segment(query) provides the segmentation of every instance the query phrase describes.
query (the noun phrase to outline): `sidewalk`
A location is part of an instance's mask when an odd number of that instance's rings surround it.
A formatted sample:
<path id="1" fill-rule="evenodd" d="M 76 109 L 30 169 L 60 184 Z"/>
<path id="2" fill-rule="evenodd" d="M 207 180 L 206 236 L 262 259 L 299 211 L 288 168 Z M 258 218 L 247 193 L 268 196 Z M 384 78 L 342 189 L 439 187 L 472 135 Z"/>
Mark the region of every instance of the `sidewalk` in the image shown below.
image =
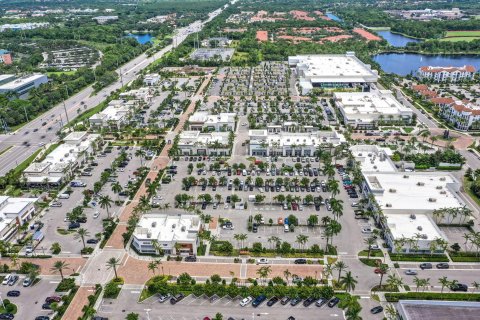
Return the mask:
<path id="1" fill-rule="evenodd" d="M 88 304 L 88 296 L 95 293 L 95 288 L 91 286 L 86 287 L 80 287 L 68 307 L 65 313 L 62 318 L 62 320 L 71 320 L 80 318 L 84 315 L 82 310 L 84 306 Z"/>

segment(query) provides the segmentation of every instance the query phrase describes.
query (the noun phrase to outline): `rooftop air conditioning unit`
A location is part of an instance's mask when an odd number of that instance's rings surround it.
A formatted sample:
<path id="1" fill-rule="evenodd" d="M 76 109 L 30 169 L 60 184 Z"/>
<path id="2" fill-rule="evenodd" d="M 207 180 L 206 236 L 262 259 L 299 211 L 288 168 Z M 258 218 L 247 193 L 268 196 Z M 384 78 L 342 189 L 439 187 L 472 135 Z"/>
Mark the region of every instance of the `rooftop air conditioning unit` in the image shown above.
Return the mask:
<path id="1" fill-rule="evenodd" d="M 418 181 L 417 186 L 423 186 L 426 184 L 423 182 L 419 182 Z"/>
<path id="2" fill-rule="evenodd" d="M 396 189 L 392 188 L 388 190 L 390 191 L 388 192 L 392 193 L 396 193 Z"/>
<path id="3" fill-rule="evenodd" d="M 440 190 L 444 187 L 440 186 L 437 186 L 436 189 L 438 190 Z"/>
<path id="4" fill-rule="evenodd" d="M 443 195 L 447 193 L 445 190 L 443 190 L 439 192 L 441 193 L 439 194 L 443 194 Z"/>
<path id="5" fill-rule="evenodd" d="M 151 223 L 152 228 L 156 227 L 157 223 L 156 222 L 152 222 L 152 225 Z"/>
<path id="6" fill-rule="evenodd" d="M 404 175 L 403 178 L 408 179 L 410 177 L 408 175 Z"/>
<path id="7" fill-rule="evenodd" d="M 389 208 L 392 207 L 392 204 L 387 203 L 386 206 L 387 207 Z"/>
<path id="8" fill-rule="evenodd" d="M 428 201 L 431 202 L 435 202 L 438 200 L 435 198 L 429 198 Z"/>
<path id="9" fill-rule="evenodd" d="M 413 221 L 414 220 L 416 219 L 416 215 L 415 214 L 411 214 L 410 217 Z"/>
<path id="10" fill-rule="evenodd" d="M 441 181 L 446 181 L 446 178 L 445 177 L 441 177 L 440 180 Z"/>
<path id="11" fill-rule="evenodd" d="M 147 232 L 147 238 L 151 238 L 152 234 L 149 232 Z"/>
<path id="12" fill-rule="evenodd" d="M 421 238 L 426 240 L 427 238 L 428 240 L 428 235 L 427 234 L 423 234 L 422 233 Z"/>
<path id="13" fill-rule="evenodd" d="M 417 229 L 418 231 L 422 231 L 423 229 L 423 227 L 422 226 L 418 226 Z"/>
<path id="14" fill-rule="evenodd" d="M 172 227 L 172 229 L 175 229 L 176 228 L 176 224 L 173 224 Z"/>
<path id="15" fill-rule="evenodd" d="M 182 226 L 181 229 L 182 232 L 185 232 L 186 231 L 186 227 L 184 226 Z"/>

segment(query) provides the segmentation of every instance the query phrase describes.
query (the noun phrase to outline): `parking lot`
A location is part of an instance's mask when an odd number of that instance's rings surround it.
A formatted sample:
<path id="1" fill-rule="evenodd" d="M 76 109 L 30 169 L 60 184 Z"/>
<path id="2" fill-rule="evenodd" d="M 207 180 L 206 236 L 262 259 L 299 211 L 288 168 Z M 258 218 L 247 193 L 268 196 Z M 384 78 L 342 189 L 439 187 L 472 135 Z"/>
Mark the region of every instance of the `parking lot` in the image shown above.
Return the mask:
<path id="1" fill-rule="evenodd" d="M 21 285 L 26 275 L 19 275 L 19 280 L 12 286 L 4 285 L 0 285 L 0 294 L 2 299 L 8 299 L 13 303 L 17 305 L 17 312 L 15 315 L 15 319 L 29 320 L 41 315 L 50 315 L 54 313 L 50 310 L 43 310 L 42 305 L 47 297 L 52 296 L 59 296 L 59 294 L 55 293 L 55 289 L 59 282 L 60 281 L 55 281 L 44 278 L 34 285 L 29 287 L 24 287 Z M 16 290 L 20 291 L 20 296 L 16 297 L 7 297 L 7 291 Z"/>
<path id="2" fill-rule="evenodd" d="M 279 301 L 271 307 L 267 306 L 266 301 L 256 308 L 249 305 L 242 307 L 240 305 L 241 297 L 230 298 L 228 297 L 213 299 L 204 296 L 196 297 L 192 295 L 188 296 L 173 306 L 168 301 L 164 303 L 159 303 L 156 297 L 152 297 L 146 300 L 141 303 L 137 303 L 139 293 L 139 289 L 123 289 L 116 301 L 108 300 L 103 300 L 97 314 L 112 319 L 121 319 L 131 312 L 135 312 L 140 315 L 140 319 L 154 319 L 163 320 L 168 319 L 172 320 L 181 319 L 202 319 L 207 316 L 213 318 L 217 312 L 222 314 L 224 319 L 231 317 L 234 319 L 244 319 L 254 317 L 260 317 L 260 319 L 286 319 L 290 316 L 300 319 L 318 319 L 343 318 L 343 311 L 337 307 L 330 308 L 324 304 L 322 307 L 316 307 L 314 303 L 308 307 L 304 307 L 301 302 L 297 306 L 285 305 L 281 305 Z"/>
<path id="3" fill-rule="evenodd" d="M 84 176 L 77 174 L 73 180 L 80 181 L 87 185 L 84 187 L 67 187 L 59 193 L 72 190 L 68 199 L 58 199 L 53 202 L 60 202 L 62 207 L 50 207 L 43 211 L 41 219 L 44 224 L 42 231 L 45 236 L 42 242 L 37 246 L 35 254 L 43 254 L 49 251 L 52 244 L 58 242 L 62 249 L 61 253 L 66 254 L 79 253 L 83 246 L 80 240 L 73 240 L 74 230 L 67 230 L 70 223 L 67 219 L 67 213 L 77 206 L 81 206 L 84 198 L 83 192 L 87 189 L 93 190 L 95 182 L 99 181 L 102 173 L 105 169 L 110 167 L 115 158 L 120 154 L 120 150 L 115 147 L 111 153 L 105 153 L 105 156 L 97 156 L 95 161 L 99 164 L 96 166 L 86 165 L 83 167 L 92 167 L 91 176 Z M 123 200 L 127 199 L 113 192 L 111 186 L 114 181 L 118 181 L 123 188 L 126 188 L 129 180 L 134 179 L 134 172 L 142 164 L 140 158 L 134 156 L 135 152 L 135 148 L 129 148 L 127 153 L 131 155 L 131 159 L 126 167 L 118 169 L 99 192 L 99 194 L 107 195 L 114 201 L 119 199 Z M 83 211 L 87 218 L 86 223 L 81 223 L 81 227 L 88 230 L 89 236 L 85 239 L 95 238 L 95 235 L 103 231 L 102 220 L 107 218 L 107 210 L 101 208 L 98 202 L 99 197 L 93 197 L 88 206 Z M 121 208 L 112 202 L 109 212 L 110 216 L 115 216 Z M 98 213 L 98 217 L 94 218 L 95 213 Z"/>

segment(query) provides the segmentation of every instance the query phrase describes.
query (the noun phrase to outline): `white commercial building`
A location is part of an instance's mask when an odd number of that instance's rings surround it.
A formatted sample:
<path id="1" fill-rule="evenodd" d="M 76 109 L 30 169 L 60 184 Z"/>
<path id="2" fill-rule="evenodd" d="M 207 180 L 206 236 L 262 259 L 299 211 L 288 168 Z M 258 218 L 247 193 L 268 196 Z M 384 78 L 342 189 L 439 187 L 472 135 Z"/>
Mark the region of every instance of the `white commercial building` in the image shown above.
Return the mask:
<path id="1" fill-rule="evenodd" d="M 203 133 L 199 131 L 183 131 L 179 137 L 178 146 L 179 154 L 184 155 L 220 156 L 228 156 L 231 152 L 231 147 L 229 140 L 230 132 L 213 132 Z"/>
<path id="2" fill-rule="evenodd" d="M 60 145 L 49 154 L 45 158 L 42 162 L 33 162 L 22 172 L 29 186 L 45 186 L 46 182 L 50 186 L 58 187 L 70 179 L 73 175 L 74 170 L 87 161 L 88 157 L 92 155 L 94 147 L 102 137 L 97 134 L 89 134 L 86 132 L 72 132 L 63 139 L 64 143 Z"/>
<path id="3" fill-rule="evenodd" d="M 6 196 L 0 196 L 0 240 L 3 241 L 10 239 L 17 229 L 32 218 L 35 213 L 35 207 L 34 205 L 38 198 L 14 198 Z"/>
<path id="4" fill-rule="evenodd" d="M 118 129 L 122 127 L 127 123 L 129 116 L 133 111 L 136 105 L 135 101 L 116 100 L 112 100 L 105 109 L 98 113 L 93 115 L 89 119 L 90 126 L 94 128 L 114 128 Z"/>
<path id="5" fill-rule="evenodd" d="M 355 159 L 355 161 L 359 163 L 362 172 L 367 172 L 371 173 L 376 172 L 396 172 L 396 166 L 390 158 L 393 154 L 393 151 L 389 148 L 385 147 L 381 147 L 377 145 L 355 145 L 350 147 L 350 151 Z"/>
<path id="6" fill-rule="evenodd" d="M 46 22 L 39 22 L 37 23 L 28 23 L 10 24 L 6 24 L 0 25 L 0 32 L 3 32 L 9 30 L 15 31 L 18 30 L 32 30 L 38 28 L 48 27 L 50 23 Z"/>
<path id="7" fill-rule="evenodd" d="M 189 130 L 196 131 L 214 131 L 218 132 L 235 131 L 235 123 L 236 113 L 221 113 L 217 115 L 210 115 L 208 112 L 200 111 L 191 115 L 188 121 L 189 125 Z"/>
<path id="8" fill-rule="evenodd" d="M 384 214 L 391 213 L 414 214 L 432 214 L 434 210 L 445 208 L 463 208 L 465 205 L 459 194 L 461 183 L 454 178 L 451 174 L 440 172 L 363 172 L 365 180 L 363 187 L 363 191 L 367 194 L 372 193 Z"/>
<path id="9" fill-rule="evenodd" d="M 476 70 L 475 66 L 469 65 L 465 65 L 462 67 L 449 67 L 427 66 L 423 66 L 418 69 L 418 76 L 423 79 L 429 79 L 435 82 L 442 82 L 447 81 L 452 82 L 456 82 L 464 80 L 473 80 Z"/>
<path id="10" fill-rule="evenodd" d="M 179 215 L 155 214 L 144 214 L 140 219 L 134 231 L 133 236 L 132 245 L 139 253 L 146 254 L 159 254 L 160 251 L 167 255 L 182 254 L 196 254 L 198 242 L 198 235 L 201 226 L 200 219 L 197 215 Z"/>
<path id="11" fill-rule="evenodd" d="M 367 88 L 371 84 L 377 82 L 378 78 L 378 71 L 371 69 L 371 66 L 364 63 L 355 56 L 354 52 L 348 52 L 344 55 L 335 54 L 321 55 L 304 55 L 292 56 L 288 58 L 289 66 L 295 68 L 301 90 L 301 94 L 305 95 L 315 88 L 349 88 L 362 87 Z"/>
<path id="12" fill-rule="evenodd" d="M 402 253 L 430 253 L 432 248 L 433 253 L 441 253 L 444 251 L 438 244 L 437 240 L 446 240 L 447 238 L 435 223 L 428 215 L 422 214 L 385 214 L 386 222 L 387 226 L 385 234 L 385 239 L 388 245 L 392 248 L 392 252 L 397 252 L 398 249 Z"/>
<path id="13" fill-rule="evenodd" d="M 148 86 L 153 86 L 157 84 L 160 80 L 161 79 L 160 75 L 155 73 L 156 74 L 149 74 L 145 75 L 144 80 L 144 84 Z"/>
<path id="14" fill-rule="evenodd" d="M 91 19 L 94 20 L 99 24 L 105 24 L 113 21 L 117 21 L 119 19 L 118 16 L 98 16 Z"/>
<path id="15" fill-rule="evenodd" d="M 336 146 L 346 142 L 345 137 L 341 134 L 335 131 L 320 131 L 310 126 L 304 126 L 301 131 L 289 131 L 286 126 L 270 126 L 266 129 L 257 129 L 249 130 L 249 156 L 314 156 L 319 147 L 323 145 L 327 148 L 330 144 Z"/>
<path id="16" fill-rule="evenodd" d="M 393 96 L 391 91 L 387 90 L 379 90 L 381 91 L 361 92 L 333 92 L 334 100 L 343 117 L 345 125 L 349 125 L 355 128 L 371 128 L 375 127 L 380 123 L 390 123 L 400 121 L 410 124 L 413 113 L 411 109 L 403 105 L 397 100 Z"/>
<path id="17" fill-rule="evenodd" d="M 37 88 L 42 84 L 49 82 L 47 76 L 40 74 L 36 74 L 19 78 L 18 78 L 0 85 L 0 94 L 8 92 L 13 92 L 20 96 L 24 95 L 33 88 Z"/>

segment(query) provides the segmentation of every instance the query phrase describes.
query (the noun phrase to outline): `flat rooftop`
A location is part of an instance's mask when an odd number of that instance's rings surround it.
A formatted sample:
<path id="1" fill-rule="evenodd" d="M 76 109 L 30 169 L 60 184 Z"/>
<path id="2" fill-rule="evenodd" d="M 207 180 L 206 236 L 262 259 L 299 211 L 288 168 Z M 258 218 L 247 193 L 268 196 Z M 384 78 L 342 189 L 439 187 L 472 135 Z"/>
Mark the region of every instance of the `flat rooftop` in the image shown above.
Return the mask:
<path id="1" fill-rule="evenodd" d="M 433 240 L 437 238 L 441 239 L 443 236 L 441 232 L 434 222 L 425 214 L 415 214 L 412 220 L 412 215 L 408 214 L 385 214 L 387 221 L 388 226 L 392 235 L 394 239 L 398 239 L 403 238 L 410 239 L 415 238 L 417 234 L 421 234 L 427 236 L 422 240 Z"/>
<path id="2" fill-rule="evenodd" d="M 370 66 L 365 64 L 357 58 L 354 54 L 349 52 L 344 55 L 333 54 L 319 55 L 301 55 L 288 57 L 289 65 L 297 68 L 298 76 L 309 80 L 312 82 L 329 82 L 333 81 L 348 82 L 375 82 L 378 78 L 378 72 L 371 69 Z"/>
<path id="3" fill-rule="evenodd" d="M 410 300 L 400 300 L 397 307 L 400 314 L 404 320 L 453 320 L 451 319 L 460 320 L 480 320 L 480 302 L 454 301 L 440 301 Z"/>
<path id="4" fill-rule="evenodd" d="M 377 173 L 364 173 L 365 179 L 382 210 L 411 210 L 405 214 L 420 211 L 431 211 L 442 208 L 454 208 L 463 207 L 464 203 L 456 193 L 459 190 L 460 184 L 453 176 L 447 173 L 435 172 L 431 173 L 417 172 L 381 172 Z"/>
<path id="5" fill-rule="evenodd" d="M 134 232 L 134 236 L 142 239 L 149 238 L 158 240 L 159 242 L 182 241 L 196 239 L 200 226 L 200 221 L 198 216 L 194 215 L 179 215 L 157 214 L 145 214 L 140 219 Z"/>
<path id="6" fill-rule="evenodd" d="M 389 148 L 383 148 L 376 145 L 353 145 L 350 149 L 356 161 L 360 163 L 362 173 L 363 172 L 393 172 L 397 171 L 395 165 L 389 157 L 393 155 L 393 151 Z"/>
<path id="7" fill-rule="evenodd" d="M 385 116 L 387 121 L 388 116 L 412 115 L 413 113 L 411 109 L 403 105 L 393 96 L 391 91 L 387 90 L 378 90 L 380 91 L 362 92 L 343 92 L 333 93 L 338 107 L 342 108 L 347 117 L 365 116 L 372 115 L 377 116 L 381 115 Z"/>
<path id="8" fill-rule="evenodd" d="M 0 86 L 0 90 L 14 90 L 21 87 L 25 85 L 41 79 L 45 78 L 46 81 L 46 76 L 41 74 L 35 74 L 37 75 L 33 75 L 22 78 L 15 79 L 14 81 L 11 81 Z"/>

